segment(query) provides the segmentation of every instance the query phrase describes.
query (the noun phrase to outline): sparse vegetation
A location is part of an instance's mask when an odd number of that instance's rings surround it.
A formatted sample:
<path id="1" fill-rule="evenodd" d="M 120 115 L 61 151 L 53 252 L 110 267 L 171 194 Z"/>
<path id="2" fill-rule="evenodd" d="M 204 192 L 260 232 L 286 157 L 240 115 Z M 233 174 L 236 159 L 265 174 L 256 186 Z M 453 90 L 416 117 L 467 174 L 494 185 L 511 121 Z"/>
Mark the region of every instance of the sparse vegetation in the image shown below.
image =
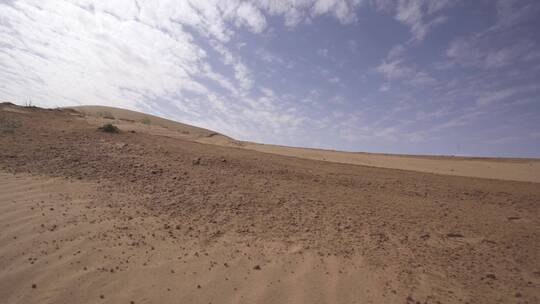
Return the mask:
<path id="1" fill-rule="evenodd" d="M 24 107 L 27 108 L 38 108 L 35 105 L 34 106 L 31 99 L 29 99 L 25 102 Z"/>
<path id="2" fill-rule="evenodd" d="M 19 128 L 21 125 L 21 123 L 17 121 L 11 120 L 8 119 L 4 117 L 0 117 L 0 134 L 10 134 L 14 133 L 15 129 Z"/>
<path id="3" fill-rule="evenodd" d="M 105 112 L 97 112 L 97 116 L 101 118 L 110 119 L 115 119 L 115 118 L 112 114 L 112 113 L 107 111 Z"/>
<path id="4" fill-rule="evenodd" d="M 105 124 L 101 127 L 97 128 L 100 130 L 107 133 L 118 133 L 120 132 L 119 128 L 113 125 L 113 124 L 108 123 L 106 124 Z"/>
<path id="5" fill-rule="evenodd" d="M 141 121 L 141 123 L 148 125 L 152 124 L 151 123 L 151 121 L 149 117 L 144 117 Z"/>

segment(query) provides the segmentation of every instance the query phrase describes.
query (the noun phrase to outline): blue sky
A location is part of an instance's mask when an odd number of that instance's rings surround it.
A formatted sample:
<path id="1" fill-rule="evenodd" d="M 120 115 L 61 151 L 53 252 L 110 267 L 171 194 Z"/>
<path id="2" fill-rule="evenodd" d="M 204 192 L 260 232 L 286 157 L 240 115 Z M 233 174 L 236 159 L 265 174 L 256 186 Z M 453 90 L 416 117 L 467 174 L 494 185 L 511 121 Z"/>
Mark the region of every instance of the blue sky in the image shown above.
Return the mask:
<path id="1" fill-rule="evenodd" d="M 155 114 L 218 131 L 238 139 L 277 144 L 369 152 L 505 156 L 540 156 L 540 3 L 534 0 L 465 1 L 453 0 L 293 0 L 249 1 L 232 0 L 212 1 L 189 0 L 165 1 L 121 0 L 35 1 L 0 0 L 0 99 L 21 104 L 31 100 L 33 104 L 50 107 L 89 104 L 116 106 Z"/>

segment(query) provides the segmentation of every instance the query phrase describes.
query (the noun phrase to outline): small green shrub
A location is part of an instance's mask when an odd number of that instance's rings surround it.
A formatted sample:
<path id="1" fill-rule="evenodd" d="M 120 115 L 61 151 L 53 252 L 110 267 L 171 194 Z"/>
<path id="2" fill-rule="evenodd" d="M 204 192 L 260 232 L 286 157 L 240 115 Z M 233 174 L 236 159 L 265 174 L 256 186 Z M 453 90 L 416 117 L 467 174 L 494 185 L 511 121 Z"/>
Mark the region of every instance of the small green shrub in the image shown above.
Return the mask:
<path id="1" fill-rule="evenodd" d="M 24 107 L 27 108 L 38 108 L 32 103 L 31 99 L 29 99 L 25 102 Z"/>
<path id="2" fill-rule="evenodd" d="M 141 121 L 143 124 L 150 125 L 151 123 L 151 122 L 150 118 L 146 117 L 144 117 Z"/>
<path id="3" fill-rule="evenodd" d="M 16 129 L 20 127 L 21 127 L 21 123 L 17 121 L 10 120 L 4 117 L 0 117 L 0 133 L 9 134 L 13 134 L 15 130 Z"/>
<path id="4" fill-rule="evenodd" d="M 107 133 L 119 133 L 120 130 L 115 126 L 109 123 L 105 124 L 101 127 L 97 128 L 100 130 Z"/>
<path id="5" fill-rule="evenodd" d="M 99 117 L 107 119 L 115 119 L 115 118 L 112 114 L 111 112 L 98 112 L 97 115 Z"/>

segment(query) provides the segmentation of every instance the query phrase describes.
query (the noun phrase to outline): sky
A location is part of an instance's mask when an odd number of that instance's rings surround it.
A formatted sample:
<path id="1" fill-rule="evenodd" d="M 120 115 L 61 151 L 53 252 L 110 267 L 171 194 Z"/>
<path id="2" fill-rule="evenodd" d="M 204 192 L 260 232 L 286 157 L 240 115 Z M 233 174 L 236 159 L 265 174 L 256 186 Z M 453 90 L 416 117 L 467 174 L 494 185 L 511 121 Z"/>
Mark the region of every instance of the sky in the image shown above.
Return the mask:
<path id="1" fill-rule="evenodd" d="M 105 105 L 136 110 L 207 128 L 238 139 L 265 143 L 353 151 L 417 154 L 439 154 L 488 156 L 540 157 L 540 1 L 532 0 L 267 0 L 242 1 L 238 0 L 147 0 L 53 0 L 0 0 L 0 100 L 46 107 L 81 105 Z"/>

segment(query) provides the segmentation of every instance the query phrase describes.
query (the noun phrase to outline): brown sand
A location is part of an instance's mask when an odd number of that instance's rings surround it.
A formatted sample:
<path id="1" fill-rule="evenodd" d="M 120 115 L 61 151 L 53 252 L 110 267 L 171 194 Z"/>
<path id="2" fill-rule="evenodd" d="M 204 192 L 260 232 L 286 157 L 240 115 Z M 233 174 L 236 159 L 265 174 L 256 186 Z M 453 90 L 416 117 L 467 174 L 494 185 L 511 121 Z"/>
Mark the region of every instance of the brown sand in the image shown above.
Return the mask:
<path id="1" fill-rule="evenodd" d="M 203 143 L 232 147 L 301 158 L 349 164 L 441 174 L 449 175 L 486 178 L 506 180 L 540 182 L 540 160 L 536 159 L 460 157 L 448 156 L 431 156 L 399 155 L 368 153 L 359 153 L 270 145 L 236 140 L 209 130 L 198 128 L 142 113 L 109 107 L 99 106 L 83 106 L 72 108 L 85 114 L 88 122 L 97 125 L 101 124 L 105 121 L 113 121 L 121 128 L 127 130 L 133 130 L 150 134 L 197 141 Z M 108 120 L 103 118 L 103 113 L 109 113 L 116 119 Z"/>
<path id="2" fill-rule="evenodd" d="M 406 170 L 438 174 L 506 180 L 540 182 L 540 160 L 536 159 L 487 158 L 471 157 L 399 155 L 367 153 L 358 153 L 279 146 L 254 143 L 246 143 L 245 148 L 257 151 L 317 160 L 394 169 Z"/>
<path id="3" fill-rule="evenodd" d="M 68 110 L 44 110 L 3 105 L 0 114 L 0 296 L 2 303 L 166 303 L 534 303 L 540 302 L 540 188 L 538 183 L 463 177 L 317 161 L 204 144 L 172 136 L 159 136 L 144 132 L 109 134 L 98 131 L 88 119 Z"/>

